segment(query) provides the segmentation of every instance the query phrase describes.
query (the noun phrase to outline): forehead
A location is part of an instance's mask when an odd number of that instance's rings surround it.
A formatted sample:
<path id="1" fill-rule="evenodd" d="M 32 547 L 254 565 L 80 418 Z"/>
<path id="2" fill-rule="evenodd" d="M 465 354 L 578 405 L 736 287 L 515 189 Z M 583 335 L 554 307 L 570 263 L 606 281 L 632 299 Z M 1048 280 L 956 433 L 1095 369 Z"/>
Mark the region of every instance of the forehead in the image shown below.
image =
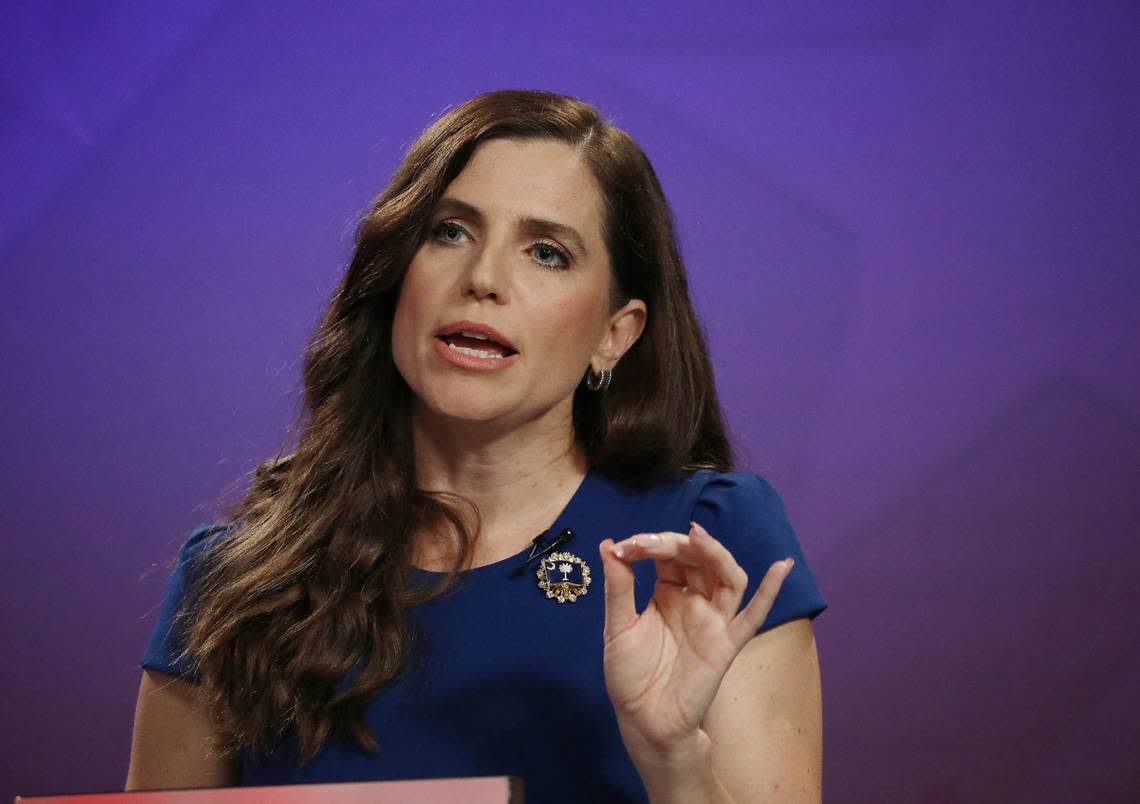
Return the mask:
<path id="1" fill-rule="evenodd" d="M 447 188 L 446 195 L 469 203 L 490 216 L 503 216 L 513 220 L 526 217 L 542 218 L 574 226 L 588 239 L 600 243 L 602 228 L 602 202 L 597 183 L 578 150 L 562 141 L 545 139 L 492 139 L 478 145 L 464 169 Z"/>

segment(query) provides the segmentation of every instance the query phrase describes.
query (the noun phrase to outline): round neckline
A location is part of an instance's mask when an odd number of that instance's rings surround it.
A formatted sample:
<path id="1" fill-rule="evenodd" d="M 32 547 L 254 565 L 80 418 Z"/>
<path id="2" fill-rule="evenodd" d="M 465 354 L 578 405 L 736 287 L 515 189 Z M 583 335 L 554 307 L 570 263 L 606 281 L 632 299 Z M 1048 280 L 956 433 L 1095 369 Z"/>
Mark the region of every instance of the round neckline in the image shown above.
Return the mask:
<path id="1" fill-rule="evenodd" d="M 595 475 L 594 468 L 589 468 L 562 510 L 555 518 L 549 527 L 539 535 L 560 531 L 566 527 L 565 522 L 572 520 L 584 491 L 591 485 Z M 460 577 L 468 577 L 474 574 L 491 571 L 497 568 L 514 568 L 516 562 L 520 563 L 523 559 L 528 558 L 534 542 L 530 540 L 521 550 L 516 553 L 493 562 L 462 570 L 456 574 Z M 443 576 L 448 573 L 426 569 L 412 565 L 411 570 L 416 573 L 428 576 Z"/>

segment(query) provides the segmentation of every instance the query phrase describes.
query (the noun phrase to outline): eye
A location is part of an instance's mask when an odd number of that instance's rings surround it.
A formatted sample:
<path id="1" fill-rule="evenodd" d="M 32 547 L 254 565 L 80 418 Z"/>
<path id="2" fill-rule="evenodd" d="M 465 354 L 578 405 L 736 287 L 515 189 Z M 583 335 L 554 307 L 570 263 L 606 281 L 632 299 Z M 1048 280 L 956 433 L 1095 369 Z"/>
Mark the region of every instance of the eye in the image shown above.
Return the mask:
<path id="1" fill-rule="evenodd" d="M 538 241 L 532 245 L 531 252 L 534 259 L 542 265 L 549 268 L 562 269 L 569 267 L 570 260 L 566 252 L 551 243 L 543 241 Z"/>
<path id="2" fill-rule="evenodd" d="M 432 232 L 433 238 L 442 243 L 452 245 L 463 242 L 463 238 L 469 236 L 467 230 L 456 222 L 451 220 L 445 220 L 435 226 Z"/>

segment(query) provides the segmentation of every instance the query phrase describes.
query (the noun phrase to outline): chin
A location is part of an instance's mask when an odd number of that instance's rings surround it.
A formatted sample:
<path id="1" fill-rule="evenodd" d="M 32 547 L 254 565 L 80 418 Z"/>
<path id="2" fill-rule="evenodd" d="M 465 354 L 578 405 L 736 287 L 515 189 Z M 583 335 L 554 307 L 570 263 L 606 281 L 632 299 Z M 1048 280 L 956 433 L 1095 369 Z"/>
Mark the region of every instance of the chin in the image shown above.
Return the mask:
<path id="1" fill-rule="evenodd" d="M 486 389 L 449 388 L 417 396 L 417 406 L 430 417 L 462 423 L 482 424 L 500 423 L 509 418 L 513 407 L 505 400 L 486 393 Z"/>
<path id="2" fill-rule="evenodd" d="M 479 424 L 487 424 L 500 423 L 507 419 L 509 411 L 501 407 L 488 404 L 479 404 L 468 400 L 457 404 L 454 400 L 451 404 L 430 407 L 434 417 L 462 423 Z"/>

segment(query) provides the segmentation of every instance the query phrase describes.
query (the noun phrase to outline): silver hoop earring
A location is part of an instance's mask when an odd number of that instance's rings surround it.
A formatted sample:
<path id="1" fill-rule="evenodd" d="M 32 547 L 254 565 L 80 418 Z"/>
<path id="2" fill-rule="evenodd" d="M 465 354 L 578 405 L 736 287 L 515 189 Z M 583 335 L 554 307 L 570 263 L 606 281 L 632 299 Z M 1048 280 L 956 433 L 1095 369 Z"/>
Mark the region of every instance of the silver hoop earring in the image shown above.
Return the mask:
<path id="1" fill-rule="evenodd" d="M 595 392 L 603 392 L 611 385 L 613 374 L 612 369 L 604 368 L 595 374 L 592 369 L 588 369 L 586 377 L 586 383 L 588 390 Z"/>

